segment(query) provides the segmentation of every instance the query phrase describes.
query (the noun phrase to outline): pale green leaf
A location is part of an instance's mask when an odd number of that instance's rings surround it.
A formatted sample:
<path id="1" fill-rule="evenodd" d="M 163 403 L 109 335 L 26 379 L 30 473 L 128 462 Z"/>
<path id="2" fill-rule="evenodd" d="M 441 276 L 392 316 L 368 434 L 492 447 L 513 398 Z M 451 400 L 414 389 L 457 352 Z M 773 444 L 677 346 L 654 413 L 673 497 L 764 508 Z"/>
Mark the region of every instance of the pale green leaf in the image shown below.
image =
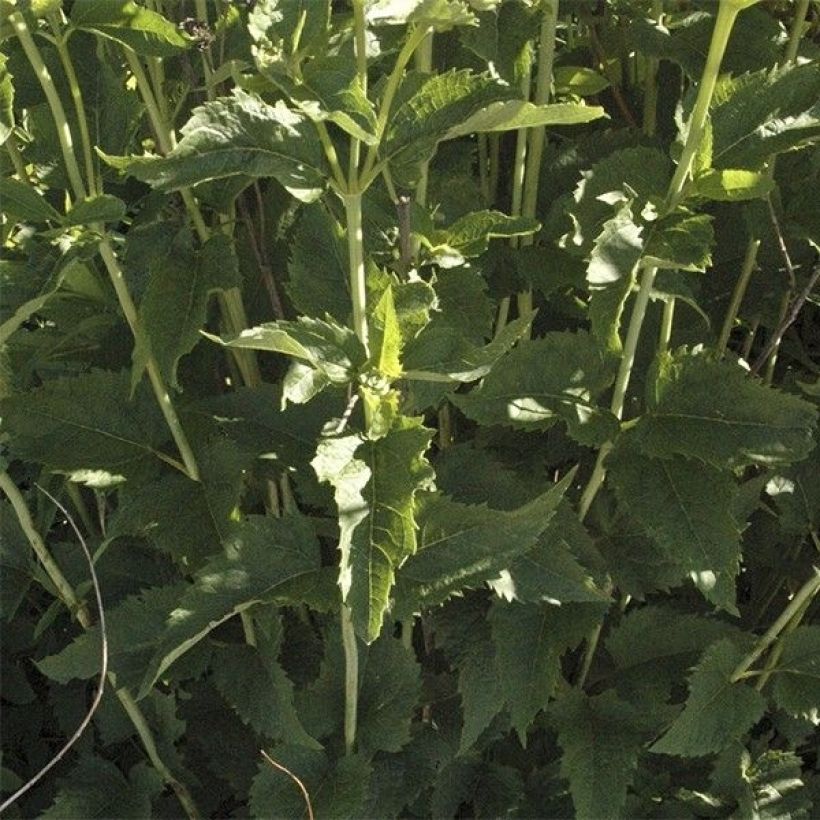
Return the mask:
<path id="1" fill-rule="evenodd" d="M 709 647 L 689 678 L 689 695 L 683 710 L 668 730 L 651 748 L 653 752 L 684 757 L 698 757 L 720 752 L 731 742 L 741 739 L 765 711 L 765 698 L 745 681 L 732 683 L 730 677 L 745 655 L 745 650 L 728 639 L 722 639 Z"/>
<path id="2" fill-rule="evenodd" d="M 569 782 L 574 805 L 578 818 L 623 818 L 627 791 L 634 777 L 638 756 L 646 736 L 646 718 L 641 711 L 631 704 L 620 700 L 612 690 L 591 697 L 578 689 L 573 689 L 560 696 L 550 708 L 550 718 L 558 733 L 558 743 L 562 748 L 561 773 Z"/>
<path id="3" fill-rule="evenodd" d="M 782 652 L 774 668 L 773 693 L 777 705 L 791 714 L 810 718 L 817 722 L 820 708 L 820 625 L 803 625 L 783 636 L 781 640 Z"/>
<path id="4" fill-rule="evenodd" d="M 161 15 L 130 0 L 75 0 L 71 8 L 70 21 L 71 28 L 99 34 L 133 50 L 141 55 L 153 57 L 171 57 L 190 47 L 192 41 L 181 33 L 175 24 Z"/>
<path id="5" fill-rule="evenodd" d="M 556 95 L 569 94 L 581 96 L 597 95 L 610 86 L 609 80 L 602 74 L 590 68 L 574 65 L 563 65 L 556 67 L 553 73 L 553 79 Z"/>
<path id="6" fill-rule="evenodd" d="M 455 26 L 474 25 L 477 21 L 468 4 L 461 0 L 366 0 L 365 16 L 368 23 L 375 26 L 413 24 L 438 31 L 447 31 Z"/>
<path id="7" fill-rule="evenodd" d="M 273 105 L 267 104 L 258 96 L 235 89 L 232 97 L 210 101 L 195 109 L 191 118 L 182 129 L 183 136 L 176 148 L 166 157 L 149 156 L 115 157 L 103 155 L 107 163 L 161 190 L 175 190 L 200 183 L 237 175 L 252 177 L 274 177 L 294 196 L 303 201 L 314 201 L 323 190 L 327 176 L 324 156 L 312 125 L 303 115 L 289 109 L 280 101 Z"/>
<path id="8" fill-rule="evenodd" d="M 753 464 L 774 465 L 804 459 L 814 445 L 817 410 L 809 402 L 752 380 L 739 366 L 726 362 L 715 362 L 702 355 L 682 352 L 667 359 L 660 368 L 654 389 L 655 399 L 647 412 L 634 428 L 640 447 L 653 456 L 668 457 L 675 454 L 698 459 L 718 467 Z"/>
<path id="9" fill-rule="evenodd" d="M 687 195 L 718 201 L 724 201 L 731 202 L 762 198 L 774 191 L 774 183 L 770 175 L 766 173 L 739 169 L 710 169 L 696 177 L 686 191 Z"/>
<path id="10" fill-rule="evenodd" d="M 467 416 L 484 425 L 500 425 L 534 431 L 547 429 L 560 420 L 566 423 L 571 436 L 582 443 L 591 444 L 611 438 L 614 433 L 615 419 L 594 401 L 611 383 L 613 376 L 612 362 L 604 357 L 590 336 L 584 333 L 554 333 L 520 344 L 493 369 L 478 388 L 469 393 L 455 395 L 452 400 Z"/>
<path id="11" fill-rule="evenodd" d="M 146 695 L 171 664 L 223 622 L 260 602 L 288 603 L 300 600 L 307 584 L 319 582 L 319 546 L 308 520 L 300 516 L 292 515 L 280 518 L 252 516 L 241 522 L 234 522 L 224 541 L 225 554 L 214 558 L 195 574 L 193 582 L 177 599 L 176 606 L 156 635 L 157 648 L 144 672 L 140 696 Z"/>
<path id="12" fill-rule="evenodd" d="M 396 616 L 400 617 L 440 603 L 467 588 L 475 588 L 495 578 L 517 558 L 529 551 L 548 524 L 575 473 L 570 473 L 560 482 L 529 503 L 513 511 L 500 511 L 481 506 L 464 505 L 440 496 L 432 496 L 426 500 L 418 517 L 420 528 L 420 546 L 417 554 L 408 559 L 399 572 L 396 589 Z"/>
<path id="13" fill-rule="evenodd" d="M 326 439 L 320 443 L 314 466 L 320 480 L 331 483 L 334 488 L 341 530 L 341 566 L 339 580 L 343 598 L 350 606 L 356 631 L 369 644 L 379 635 L 396 569 L 406 558 L 416 552 L 417 528 L 415 517 L 415 493 L 430 484 L 433 474 L 425 455 L 432 433 L 416 419 L 397 415 L 384 436 L 373 440 L 352 436 Z"/>
<path id="14" fill-rule="evenodd" d="M 402 372 L 401 356 L 403 341 L 395 304 L 392 286 L 388 285 L 373 309 L 370 326 L 371 340 L 371 360 L 373 365 L 381 375 L 391 380 L 399 377 Z"/>

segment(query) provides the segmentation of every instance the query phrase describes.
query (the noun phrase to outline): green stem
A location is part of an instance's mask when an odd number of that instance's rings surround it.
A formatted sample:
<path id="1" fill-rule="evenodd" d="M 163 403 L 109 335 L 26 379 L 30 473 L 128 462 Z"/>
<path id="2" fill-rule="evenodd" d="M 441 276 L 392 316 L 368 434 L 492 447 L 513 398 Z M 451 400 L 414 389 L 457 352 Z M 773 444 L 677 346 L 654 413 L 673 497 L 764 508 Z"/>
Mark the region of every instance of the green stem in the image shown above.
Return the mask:
<path id="1" fill-rule="evenodd" d="M 676 302 L 675 298 L 672 297 L 664 303 L 659 335 L 658 351 L 663 351 L 667 350 L 671 340 Z"/>
<path id="2" fill-rule="evenodd" d="M 681 158 L 667 192 L 662 215 L 670 214 L 680 203 L 694 158 L 704 134 L 709 107 L 716 83 L 723 56 L 739 9 L 728 0 L 721 0 L 707 58 Z M 617 418 L 621 419 L 641 331 L 658 269 L 656 266 L 647 266 L 643 271 L 639 289 L 632 312 L 611 402 L 611 411 Z M 612 443 L 608 442 L 600 449 L 593 473 L 582 495 L 580 506 L 581 518 L 585 517 L 605 477 L 606 472 L 603 462 L 612 448 Z"/>
<path id="3" fill-rule="evenodd" d="M 78 599 L 74 590 L 51 555 L 35 526 L 24 498 L 7 473 L 3 470 L 0 474 L 0 487 L 12 505 L 22 530 L 65 606 L 75 616 L 84 629 L 89 629 L 93 624 L 93 619 L 85 604 Z M 109 672 L 108 679 L 114 689 L 119 700 L 132 722 L 142 742 L 149 760 L 165 782 L 174 790 L 187 816 L 193 820 L 200 815 L 186 787 L 176 779 L 159 755 L 153 735 L 138 705 L 124 688 L 116 689 L 114 674 Z"/>
<path id="4" fill-rule="evenodd" d="M 364 0 L 353 0 L 354 40 L 357 74 L 358 82 L 364 96 L 367 97 L 368 87 L 366 41 L 366 28 Z M 360 160 L 361 142 L 355 138 L 351 138 L 350 144 L 348 179 L 352 181 L 357 178 Z"/>
<path id="5" fill-rule="evenodd" d="M 58 140 L 70 183 L 76 200 L 85 199 L 86 192 L 74 150 L 73 139 L 64 108 L 50 74 L 29 31 L 24 16 L 19 12 L 15 12 L 8 17 L 30 64 L 42 87 L 49 105 L 55 123 Z"/>
<path id="6" fill-rule="evenodd" d="M 366 282 L 362 225 L 362 193 L 350 193 L 343 196 L 345 209 L 349 260 L 349 283 L 352 300 L 353 316 L 353 328 L 357 336 L 367 350 L 369 339 L 366 312 Z"/>
<path id="7" fill-rule="evenodd" d="M 742 659 L 733 672 L 729 679 L 731 683 L 735 683 L 742 678 L 751 667 L 777 638 L 786 626 L 812 597 L 820 590 L 820 569 L 813 567 L 813 574 L 798 591 L 780 615 L 766 632 L 757 642 L 754 648 Z"/>
<path id="8" fill-rule="evenodd" d="M 98 529 L 92 518 L 78 486 L 75 482 L 67 479 L 65 483 L 66 492 L 70 499 L 88 533 L 95 534 L 99 534 Z"/>
<path id="9" fill-rule="evenodd" d="M 776 644 L 767 657 L 764 668 L 755 684 L 755 688 L 759 691 L 762 690 L 772 675 L 776 670 L 777 665 L 783 651 L 783 638 L 788 634 L 794 631 L 800 624 L 812 604 L 812 598 L 808 598 L 788 623 L 784 629 L 780 639 Z"/>
<path id="10" fill-rule="evenodd" d="M 344 737 L 346 754 L 352 754 L 355 746 L 357 723 L 358 695 L 358 679 L 359 675 L 358 660 L 358 650 L 351 612 L 347 605 L 342 604 L 341 611 L 341 624 L 342 640 L 345 658 L 345 696 L 344 719 Z"/>
<path id="11" fill-rule="evenodd" d="M 433 49 L 433 41 L 434 35 L 431 30 L 424 38 L 421 42 L 415 55 L 415 66 L 418 71 L 424 73 L 429 73 L 432 71 Z M 429 161 L 424 161 L 421 166 L 421 174 L 415 190 L 415 198 L 416 202 L 422 205 L 426 205 L 429 180 Z"/>
<path id="12" fill-rule="evenodd" d="M 718 357 L 722 358 L 726 350 L 730 336 L 754 269 L 760 243 L 760 239 L 751 239 L 747 246 L 740 274 L 734 288 L 729 306 L 723 323 L 716 350 Z"/>
<path id="13" fill-rule="evenodd" d="M 149 355 L 146 367 L 147 372 L 158 403 L 176 444 L 188 474 L 194 481 L 199 481 L 199 469 L 194 455 L 175 410 L 167 388 L 161 375 L 159 367 L 153 355 Z M 137 312 L 126 283 L 123 272 L 115 255 L 109 239 L 100 223 L 90 226 L 100 234 L 99 252 L 108 272 L 125 318 L 136 340 L 140 337 L 141 332 L 138 325 Z"/>
<path id="14" fill-rule="evenodd" d="M 659 67 L 659 59 L 650 56 L 646 63 L 645 89 L 644 96 L 643 121 L 642 125 L 644 134 L 651 137 L 655 135 L 657 123 L 658 86 L 657 79 Z M 657 23 L 661 22 L 663 11 L 663 0 L 653 0 L 652 9 L 652 16 Z"/>
<path id="15" fill-rule="evenodd" d="M 15 171 L 20 180 L 24 182 L 30 182 L 29 176 L 14 134 L 10 134 L 5 143 L 5 146 Z"/>

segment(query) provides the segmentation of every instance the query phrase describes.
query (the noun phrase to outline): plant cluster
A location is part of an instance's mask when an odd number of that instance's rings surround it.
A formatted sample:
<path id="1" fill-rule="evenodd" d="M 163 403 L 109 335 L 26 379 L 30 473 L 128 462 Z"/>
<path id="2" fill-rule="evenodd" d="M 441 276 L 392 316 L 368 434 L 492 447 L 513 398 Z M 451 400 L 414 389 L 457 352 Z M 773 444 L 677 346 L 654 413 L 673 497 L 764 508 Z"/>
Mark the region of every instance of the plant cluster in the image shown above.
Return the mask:
<path id="1" fill-rule="evenodd" d="M 746 0 L 0 0 L 0 447 L 0 603 L 2 607 L 2 791 L 7 817 L 580 817 L 807 817 L 820 809 L 817 766 L 820 695 L 820 449 L 816 448 L 819 394 L 820 84 L 817 4 Z"/>

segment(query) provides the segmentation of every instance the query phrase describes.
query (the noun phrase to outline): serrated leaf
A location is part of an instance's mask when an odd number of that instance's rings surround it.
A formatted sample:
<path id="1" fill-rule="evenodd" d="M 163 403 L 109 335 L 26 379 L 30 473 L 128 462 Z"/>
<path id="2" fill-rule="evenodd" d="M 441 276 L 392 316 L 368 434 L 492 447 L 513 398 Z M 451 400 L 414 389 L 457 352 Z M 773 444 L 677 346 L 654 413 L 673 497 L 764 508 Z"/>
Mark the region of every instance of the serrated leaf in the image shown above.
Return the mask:
<path id="1" fill-rule="evenodd" d="M 128 375 L 124 372 L 93 371 L 79 376 L 52 380 L 34 390 L 9 396 L 0 401 L 1 428 L 12 437 L 12 450 L 20 458 L 46 464 L 59 471 L 102 470 L 110 474 L 112 481 L 148 475 L 159 466 L 158 447 L 167 439 L 167 431 L 153 397 L 143 390 L 138 391 L 133 400 L 129 399 Z"/>
<path id="2" fill-rule="evenodd" d="M 610 352 L 618 354 L 623 350 L 620 335 L 621 318 L 628 298 L 636 281 L 638 263 L 641 259 L 644 250 L 643 229 L 634 222 L 631 204 L 627 204 L 617 212 L 615 216 L 605 222 L 602 231 L 596 238 L 590 256 L 586 277 L 590 292 L 589 315 L 593 335 Z"/>
<path id="3" fill-rule="evenodd" d="M 627 790 L 634 776 L 638 755 L 646 735 L 646 718 L 636 707 L 622 700 L 611 690 L 592 697 L 575 688 L 560 696 L 550 708 L 550 718 L 558 733 L 558 743 L 562 748 L 561 773 L 569 782 L 577 817 L 612 818 L 623 817 Z"/>
<path id="4" fill-rule="evenodd" d="M 765 711 L 765 698 L 746 682 L 731 683 L 730 677 L 746 653 L 742 648 L 728 639 L 722 639 L 711 645 L 704 654 L 689 679 L 689 695 L 683 710 L 668 730 L 651 748 L 653 752 L 684 757 L 699 757 L 719 752 L 731 742 L 742 738 Z"/>
<path id="5" fill-rule="evenodd" d="M 772 687 L 775 700 L 778 706 L 793 715 L 806 717 L 817 721 L 820 707 L 820 625 L 803 625 L 781 637 L 782 652 L 774 669 L 775 675 Z"/>
<path id="6" fill-rule="evenodd" d="M 292 367 L 285 380 L 283 394 L 283 402 L 305 403 L 330 384 L 345 385 L 352 381 L 366 360 L 365 348 L 351 329 L 330 322 L 304 316 L 295 321 L 275 321 L 245 330 L 234 338 L 222 339 L 206 334 L 210 339 L 220 342 L 228 347 L 281 353 L 297 360 L 297 367 Z"/>
<path id="7" fill-rule="evenodd" d="M 774 189 L 774 182 L 768 173 L 738 169 L 710 169 L 697 176 L 686 190 L 686 196 L 702 197 L 709 200 L 731 202 L 763 198 L 770 194 Z"/>
<path id="8" fill-rule="evenodd" d="M 120 222 L 125 215 L 127 208 L 126 203 L 117 197 L 109 194 L 101 194 L 81 200 L 69 209 L 62 221 L 65 226 L 86 225 L 97 222 Z"/>
<path id="9" fill-rule="evenodd" d="M 770 157 L 778 153 L 799 148 L 820 139 L 820 80 L 815 67 L 811 63 L 743 75 L 725 82 L 717 87 L 710 114 L 713 133 L 713 166 L 720 169 L 735 168 L 759 170 Z"/>
<path id="10" fill-rule="evenodd" d="M 3 212 L 9 217 L 36 223 L 42 223 L 48 221 L 61 222 L 61 216 L 32 185 L 13 178 L 7 177 L 0 180 L 0 201 L 2 201 Z"/>
<path id="11" fill-rule="evenodd" d="M 175 190 L 200 183 L 237 175 L 252 177 L 274 177 L 296 198 L 306 202 L 313 201 L 322 193 L 327 176 L 324 157 L 310 121 L 303 115 L 289 109 L 280 101 L 274 105 L 267 104 L 258 96 L 235 89 L 232 97 L 213 100 L 195 109 L 191 118 L 182 129 L 183 136 L 175 149 L 166 157 L 115 157 L 102 155 L 108 164 L 162 190 Z"/>
<path id="12" fill-rule="evenodd" d="M 192 351 L 200 338 L 200 330 L 205 323 L 209 298 L 214 291 L 227 290 L 239 284 L 238 262 L 230 240 L 220 233 L 210 238 L 200 250 L 195 252 L 190 243 L 190 235 L 184 230 L 176 237 L 167 254 L 153 257 L 149 263 L 149 282 L 139 306 L 138 322 L 143 332 L 138 338 L 133 355 L 132 385 L 139 381 L 151 355 L 156 360 L 163 375 L 172 386 L 178 388 L 177 371 L 179 360 Z"/>
<path id="13" fill-rule="evenodd" d="M 538 712 L 546 707 L 553 695 L 560 671 L 560 660 L 563 653 L 581 642 L 588 635 L 589 625 L 575 608 L 542 604 L 522 604 L 495 601 L 488 616 L 491 627 L 499 685 L 511 717 L 512 723 L 523 746 L 527 746 L 527 730 Z"/>
<path id="14" fill-rule="evenodd" d="M 370 328 L 371 334 L 371 361 L 378 372 L 383 376 L 392 380 L 397 378 L 402 374 L 401 354 L 403 346 L 403 340 L 395 305 L 392 286 L 388 285 L 373 309 Z"/>
<path id="15" fill-rule="evenodd" d="M 463 723 L 459 748 L 459 755 L 469 751 L 499 712 L 503 709 L 505 702 L 505 694 L 497 668 L 495 648 L 489 641 L 481 641 L 471 648 L 459 664 L 458 689 L 462 701 Z"/>
<path id="16" fill-rule="evenodd" d="M 741 368 L 730 363 L 712 361 L 701 355 L 683 352 L 669 358 L 660 370 L 655 388 L 656 400 L 634 429 L 639 446 L 649 454 L 664 458 L 677 454 L 701 460 L 716 467 L 737 466 L 752 464 L 774 465 L 804 459 L 813 446 L 817 412 L 811 404 L 797 397 L 763 385 L 749 378 Z"/>
<path id="17" fill-rule="evenodd" d="M 735 608 L 733 582 L 738 570 L 740 555 L 740 530 L 731 513 L 737 491 L 732 474 L 701 463 L 678 457 L 664 460 L 643 456 L 639 451 L 626 447 L 614 452 L 607 460 L 610 478 L 619 502 L 643 527 L 667 558 L 680 564 L 710 601 L 731 611 Z M 721 593 L 728 589 L 732 593 L 725 599 Z"/>
<path id="18" fill-rule="evenodd" d="M 484 380 L 480 387 L 467 394 L 454 395 L 453 401 L 467 416 L 484 425 L 500 425 L 532 431 L 547 429 L 560 420 L 567 424 L 570 435 L 581 443 L 590 444 L 598 443 L 612 436 L 616 423 L 613 417 L 593 400 L 608 387 L 613 377 L 612 362 L 605 358 L 589 336 L 583 332 L 573 333 L 550 333 L 539 339 L 520 344 Z"/>
<path id="19" fill-rule="evenodd" d="M 212 665 L 214 685 L 242 720 L 261 736 L 277 741 L 318 749 L 322 746 L 306 733 L 297 716 L 293 701 L 293 686 L 278 662 L 281 638 L 281 633 L 274 639 L 262 634 L 257 634 L 257 646 L 235 644 L 219 647 L 213 655 Z"/>
<path id="20" fill-rule="evenodd" d="M 271 757 L 292 772 L 301 780 L 310 795 L 315 816 L 344 820 L 354 820 L 359 817 L 366 797 L 371 770 L 370 764 L 362 754 L 343 756 L 333 762 L 326 752 L 288 744 L 272 747 L 267 750 Z M 250 814 L 256 818 L 286 817 L 291 818 L 307 817 L 307 808 L 299 787 L 289 776 L 262 760 L 250 791 Z"/>
<path id="21" fill-rule="evenodd" d="M 480 812 L 488 817 L 500 817 L 512 814 L 520 802 L 523 789 L 522 776 L 518 769 L 474 756 L 457 757 L 439 772 L 431 800 L 431 816 L 436 817 L 456 817 L 462 806 L 469 805 L 471 811 Z"/>
<path id="22" fill-rule="evenodd" d="M 104 819 L 114 816 L 136 820 L 150 816 L 152 800 L 161 792 L 163 783 L 154 771 L 146 777 L 135 777 L 130 783 L 114 763 L 99 757 L 83 756 L 66 777 L 60 779 L 60 789 L 52 805 L 39 816 L 53 820 L 74 820 L 79 817 Z"/>
<path id="23" fill-rule="evenodd" d="M 310 524 L 301 516 L 291 515 L 278 519 L 270 517 L 252 516 L 241 522 L 235 522 L 225 538 L 225 555 L 214 558 L 195 574 L 193 582 L 178 599 L 176 608 L 170 613 L 157 635 L 157 648 L 145 670 L 139 697 L 148 693 L 156 681 L 172 663 L 223 622 L 258 603 L 267 602 L 298 602 L 308 585 L 319 581 L 319 546 Z"/>
<path id="24" fill-rule="evenodd" d="M 342 536 L 340 540 L 341 562 L 339 581 L 343 598 L 351 608 L 354 626 L 358 634 L 370 644 L 380 633 L 396 568 L 416 551 L 415 494 L 429 485 L 433 474 L 425 455 L 432 433 L 422 425 L 420 420 L 397 416 L 384 436 L 372 441 L 355 436 L 323 440 L 313 464 L 320 481 L 330 482 L 334 488 Z"/>
<path id="25" fill-rule="evenodd" d="M 418 518 L 420 527 L 420 549 L 401 567 L 396 588 L 396 616 L 400 617 L 443 602 L 464 589 L 477 587 L 494 578 L 517 558 L 533 547 L 536 540 L 546 527 L 572 478 L 571 472 L 560 482 L 529 503 L 513 511 L 500 511 L 481 506 L 463 505 L 441 496 L 432 496 L 426 499 Z"/>
<path id="26" fill-rule="evenodd" d="M 644 256 L 645 263 L 663 269 L 671 269 L 704 272 L 711 264 L 711 252 L 714 241 L 711 216 L 706 214 L 692 214 L 685 212 L 676 212 L 662 219 L 655 225 L 647 244 Z"/>
<path id="27" fill-rule="evenodd" d="M 71 7 L 70 22 L 71 28 L 95 33 L 119 43 L 145 56 L 156 57 L 171 57 L 189 48 L 192 43 L 172 22 L 156 12 L 141 6 L 132 0 L 76 0 Z"/>

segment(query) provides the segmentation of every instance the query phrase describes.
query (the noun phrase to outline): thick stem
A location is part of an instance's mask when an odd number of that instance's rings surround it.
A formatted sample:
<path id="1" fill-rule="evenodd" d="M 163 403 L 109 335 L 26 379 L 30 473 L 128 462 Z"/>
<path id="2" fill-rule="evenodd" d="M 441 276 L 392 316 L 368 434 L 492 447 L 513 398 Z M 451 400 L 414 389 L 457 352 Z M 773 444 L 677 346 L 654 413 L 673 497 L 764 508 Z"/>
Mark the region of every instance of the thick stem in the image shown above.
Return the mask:
<path id="1" fill-rule="evenodd" d="M 707 58 L 681 158 L 667 192 L 662 215 L 672 212 L 680 202 L 697 151 L 705 130 L 707 116 L 722 60 L 738 10 L 729 0 L 721 0 Z M 632 312 L 611 402 L 611 412 L 621 420 L 641 331 L 658 269 L 655 265 L 643 269 L 639 291 Z M 613 447 L 608 443 L 600 449 L 593 473 L 582 496 L 580 512 L 584 518 L 605 478 L 604 460 Z"/>
<path id="2" fill-rule="evenodd" d="M 8 17 L 30 64 L 42 87 L 49 105 L 54 120 L 61 151 L 70 183 L 76 200 L 85 199 L 86 192 L 74 150 L 73 139 L 64 108 L 50 74 L 28 29 L 25 19 L 21 13 L 15 12 Z"/>
<path id="3" fill-rule="evenodd" d="M 345 658 L 345 697 L 344 720 L 344 736 L 346 754 L 352 754 L 355 746 L 357 723 L 358 693 L 358 651 L 350 608 L 343 604 L 341 608 L 341 625 L 342 639 Z"/>
<path id="4" fill-rule="evenodd" d="M 357 336 L 364 346 L 368 348 L 369 338 L 366 314 L 366 282 L 362 224 L 362 193 L 350 193 L 343 197 L 346 217 L 349 263 L 349 283 L 352 300 L 353 316 L 353 328 Z"/>
<path id="5" fill-rule="evenodd" d="M 354 40 L 357 75 L 358 82 L 364 96 L 367 97 L 368 86 L 366 42 L 366 26 L 364 0 L 353 0 L 353 12 Z M 360 160 L 361 144 L 359 140 L 351 137 L 350 145 L 348 177 L 351 181 L 357 178 Z"/>
<path id="6" fill-rule="evenodd" d="M 766 632 L 758 641 L 755 646 L 743 659 L 735 669 L 730 677 L 730 682 L 734 683 L 741 679 L 751 667 L 777 638 L 790 621 L 800 612 L 803 607 L 820 589 L 820 569 L 813 567 L 813 574 L 798 591 L 780 615 Z"/>
<path id="7" fill-rule="evenodd" d="M 751 239 L 747 246 L 741 271 L 732 294 L 731 301 L 726 313 L 717 345 L 717 355 L 722 358 L 726 350 L 730 336 L 754 269 L 760 243 L 760 239 Z"/>
<path id="8" fill-rule="evenodd" d="M 415 56 L 415 67 L 419 72 L 428 73 L 432 72 L 433 44 L 434 33 L 431 31 L 424 38 L 419 46 Z M 426 204 L 429 179 L 429 162 L 425 161 L 421 167 L 421 174 L 415 190 L 415 196 L 416 202 L 422 205 Z"/>

